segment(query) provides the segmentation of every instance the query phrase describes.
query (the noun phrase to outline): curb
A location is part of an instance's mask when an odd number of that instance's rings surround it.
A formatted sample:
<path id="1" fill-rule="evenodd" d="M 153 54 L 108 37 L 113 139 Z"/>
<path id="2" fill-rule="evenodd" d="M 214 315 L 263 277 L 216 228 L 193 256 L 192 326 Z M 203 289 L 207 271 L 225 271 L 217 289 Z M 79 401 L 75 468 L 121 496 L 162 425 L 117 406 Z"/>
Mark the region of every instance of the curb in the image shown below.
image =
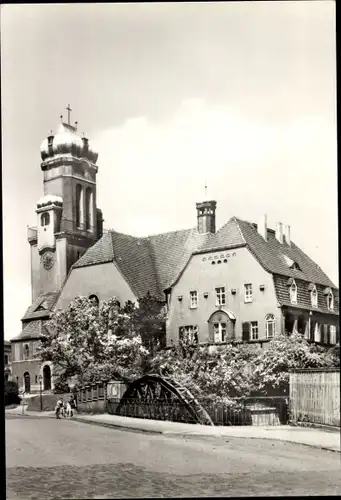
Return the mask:
<path id="1" fill-rule="evenodd" d="M 189 438 L 207 437 L 216 438 L 221 438 L 221 435 L 194 433 L 187 434 L 185 431 L 173 431 L 149 429 L 144 429 L 140 427 L 133 427 L 126 425 L 105 422 L 88 419 L 84 419 L 80 417 L 74 416 L 72 418 L 67 420 L 75 421 L 91 425 L 95 425 L 107 428 L 111 428 L 128 432 L 169 436 L 178 436 Z M 293 444 L 307 446 L 311 448 L 319 449 L 336 453 L 341 453 L 341 450 L 313 444 L 289 440 L 281 438 L 280 439 L 269 436 L 262 436 L 258 437 L 252 436 L 236 436 L 226 435 L 226 437 L 233 438 L 278 441 Z M 36 418 L 38 417 L 35 415 L 8 413 L 9 415 L 17 417 Z M 54 415 L 41 415 L 40 413 L 39 418 L 55 418 Z"/>
<path id="2" fill-rule="evenodd" d="M 195 437 L 207 437 L 218 438 L 223 437 L 220 435 L 211 435 L 196 433 L 192 433 L 188 434 L 184 432 L 178 431 L 156 430 L 137 428 L 115 424 L 113 424 L 97 421 L 90 420 L 86 420 L 81 418 L 73 417 L 72 420 L 85 423 L 90 424 L 96 425 L 108 428 L 113 428 L 124 431 L 158 435 L 173 436 L 179 436 L 188 438 Z M 272 437 L 262 436 L 258 437 L 252 436 L 233 436 L 227 435 L 226 437 L 232 438 L 247 439 L 278 441 L 293 444 L 307 446 L 311 448 L 319 449 L 336 453 L 341 453 L 341 450 L 326 447 L 319 445 L 284 439 L 277 439 Z"/>
<path id="3" fill-rule="evenodd" d="M 167 431 L 157 430 L 147 429 L 137 428 L 126 426 L 121 425 L 102 422 L 100 421 L 96 421 L 88 419 L 83 419 L 78 417 L 72 417 L 72 420 L 84 423 L 89 424 L 100 426 L 108 428 L 112 428 L 125 431 L 140 433 L 164 435 L 168 432 Z"/>

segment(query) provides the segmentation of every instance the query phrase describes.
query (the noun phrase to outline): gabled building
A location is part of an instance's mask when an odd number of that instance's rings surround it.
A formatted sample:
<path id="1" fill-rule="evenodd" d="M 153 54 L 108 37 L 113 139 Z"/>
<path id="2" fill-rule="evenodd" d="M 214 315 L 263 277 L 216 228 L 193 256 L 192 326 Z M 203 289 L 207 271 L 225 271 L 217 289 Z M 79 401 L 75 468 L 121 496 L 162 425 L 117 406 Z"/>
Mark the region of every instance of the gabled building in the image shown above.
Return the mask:
<path id="1" fill-rule="evenodd" d="M 116 296 L 122 305 L 128 300 L 135 302 L 148 293 L 158 298 L 167 310 L 166 333 L 166 345 L 172 345 L 184 336 L 194 343 L 220 345 L 231 342 L 253 342 L 265 344 L 278 333 L 297 331 L 313 342 L 329 345 L 339 342 L 339 291 L 328 277 L 291 239 L 289 227 L 279 223 L 275 230 L 268 228 L 265 216 L 256 224 L 233 217 L 216 231 L 216 200 L 205 200 L 196 204 L 196 227 L 144 237 L 135 237 L 110 230 L 103 234 L 101 213 L 96 204 L 97 153 L 92 150 L 87 139 L 78 137 L 76 127 L 62 123 L 56 136 L 50 136 L 43 142 L 41 150 L 45 197 L 37 203 L 37 228 L 29 228 L 28 240 L 31 246 L 32 304 L 22 319 L 23 329 L 19 336 L 12 340 L 12 372 L 20 385 L 31 391 L 38 390 L 38 377 L 42 377 L 45 391 L 53 388 L 53 367 L 32 357 L 52 310 L 66 307 L 76 295 L 95 296 L 101 301 Z"/>

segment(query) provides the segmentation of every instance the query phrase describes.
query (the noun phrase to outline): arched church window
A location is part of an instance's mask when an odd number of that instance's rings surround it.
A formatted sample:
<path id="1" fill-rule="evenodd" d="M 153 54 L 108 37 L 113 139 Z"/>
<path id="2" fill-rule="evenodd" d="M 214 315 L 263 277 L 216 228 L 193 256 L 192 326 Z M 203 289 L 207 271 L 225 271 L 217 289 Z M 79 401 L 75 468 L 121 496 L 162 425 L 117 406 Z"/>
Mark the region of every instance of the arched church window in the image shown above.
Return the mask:
<path id="1" fill-rule="evenodd" d="M 49 225 L 50 221 L 50 214 L 47 212 L 46 212 L 41 215 L 41 226 L 43 227 Z"/>
<path id="2" fill-rule="evenodd" d="M 85 213 L 86 219 L 86 228 L 87 230 L 91 230 L 93 226 L 93 206 L 92 191 L 90 187 L 86 188 L 85 196 L 86 204 L 85 202 L 86 210 L 86 215 Z"/>
<path id="3" fill-rule="evenodd" d="M 30 345 L 26 344 L 24 346 L 24 359 L 27 359 L 25 360 L 29 359 L 30 352 L 29 351 L 29 346 Z"/>
<path id="4" fill-rule="evenodd" d="M 76 226 L 77 228 L 81 226 L 82 223 L 83 225 L 83 189 L 81 185 L 77 183 L 76 190 Z"/>

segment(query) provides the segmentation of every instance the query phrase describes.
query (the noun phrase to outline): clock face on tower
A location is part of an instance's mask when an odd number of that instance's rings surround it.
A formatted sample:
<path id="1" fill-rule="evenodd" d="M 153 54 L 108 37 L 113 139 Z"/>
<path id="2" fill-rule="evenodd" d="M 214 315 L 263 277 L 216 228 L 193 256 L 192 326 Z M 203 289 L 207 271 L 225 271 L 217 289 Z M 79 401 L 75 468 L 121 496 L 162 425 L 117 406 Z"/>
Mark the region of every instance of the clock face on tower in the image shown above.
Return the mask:
<path id="1" fill-rule="evenodd" d="M 42 257 L 42 261 L 43 267 L 47 270 L 48 270 L 52 268 L 54 263 L 54 256 L 52 252 L 45 252 L 43 256 Z"/>

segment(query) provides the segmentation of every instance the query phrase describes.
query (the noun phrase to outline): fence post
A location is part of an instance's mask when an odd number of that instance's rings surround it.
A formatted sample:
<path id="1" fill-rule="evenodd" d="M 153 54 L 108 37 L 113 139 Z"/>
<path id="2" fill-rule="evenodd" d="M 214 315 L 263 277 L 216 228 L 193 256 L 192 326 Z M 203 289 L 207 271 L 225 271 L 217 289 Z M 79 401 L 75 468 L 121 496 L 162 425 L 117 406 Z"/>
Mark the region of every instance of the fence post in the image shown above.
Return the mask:
<path id="1" fill-rule="evenodd" d="M 109 380 L 108 379 L 104 379 L 103 382 L 104 400 L 104 411 L 107 412 L 108 399 L 107 394 L 107 385 Z"/>

